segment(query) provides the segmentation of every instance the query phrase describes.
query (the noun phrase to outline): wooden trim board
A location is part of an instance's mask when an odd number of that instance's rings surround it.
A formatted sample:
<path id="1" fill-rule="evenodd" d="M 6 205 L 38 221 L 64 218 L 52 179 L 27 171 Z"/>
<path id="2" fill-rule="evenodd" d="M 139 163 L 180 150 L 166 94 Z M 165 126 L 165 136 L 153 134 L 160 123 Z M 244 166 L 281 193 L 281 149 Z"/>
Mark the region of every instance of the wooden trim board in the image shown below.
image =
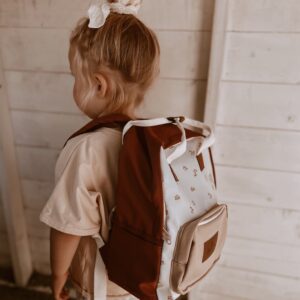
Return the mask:
<path id="1" fill-rule="evenodd" d="M 3 169 L 3 175 L 0 183 L 3 202 L 3 206 L 11 256 L 15 281 L 18 285 L 22 286 L 26 285 L 33 271 L 32 261 L 28 236 L 24 211 L 21 187 L 21 182 L 19 174 L 18 165 L 15 148 L 13 131 L 11 119 L 11 113 L 9 108 L 9 104 L 2 64 L 2 59 L 0 56 L 0 143 L 2 150 L 0 153 Z"/>
<path id="2" fill-rule="evenodd" d="M 217 113 L 220 85 L 222 74 L 223 63 L 225 48 L 226 35 L 228 12 L 228 0 L 215 0 L 213 23 L 212 34 L 210 57 L 207 88 L 205 105 L 204 116 L 204 122 L 208 124 L 213 130 L 215 129 Z"/>

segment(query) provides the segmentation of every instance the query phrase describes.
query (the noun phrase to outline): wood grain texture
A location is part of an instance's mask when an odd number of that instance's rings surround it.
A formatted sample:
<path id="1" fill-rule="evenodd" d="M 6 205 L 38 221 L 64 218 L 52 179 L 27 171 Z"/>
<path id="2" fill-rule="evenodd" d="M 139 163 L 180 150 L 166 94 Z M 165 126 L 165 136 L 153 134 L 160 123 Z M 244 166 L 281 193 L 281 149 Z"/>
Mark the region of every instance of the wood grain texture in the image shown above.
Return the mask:
<path id="1" fill-rule="evenodd" d="M 297 84 L 300 80 L 300 58 L 298 54 L 300 50 L 300 34 L 296 33 L 288 33 L 284 34 L 276 33 L 245 33 L 241 32 L 237 33 L 229 32 L 227 35 L 227 49 L 225 55 L 224 67 L 222 79 L 227 80 L 276 83 Z"/>
<path id="2" fill-rule="evenodd" d="M 299 199 L 300 191 L 300 187 L 298 183 L 300 182 L 300 174 L 292 172 L 279 172 L 271 170 L 267 170 L 226 166 L 220 165 L 216 166 L 217 179 L 219 183 L 218 188 L 218 193 L 220 200 L 232 203 L 253 205 L 262 207 L 288 209 L 300 211 L 300 203 Z"/>
<path id="3" fill-rule="evenodd" d="M 228 31 L 265 32 L 300 32 L 300 8 L 298 0 L 257 0 L 253 1 L 235 0 L 230 0 L 230 13 L 228 25 Z"/>
<path id="4" fill-rule="evenodd" d="M 266 128 L 274 129 L 295 130 L 300 130 L 300 120 L 298 112 L 300 111 L 300 103 L 299 101 L 300 85 L 275 84 L 271 85 L 262 83 L 240 82 L 231 82 L 223 81 L 221 85 L 220 100 L 216 122 L 220 125 L 229 125 Z"/>
<path id="5" fill-rule="evenodd" d="M 12 119 L 14 127 L 15 139 L 17 145 L 42 147 L 45 148 L 52 148 L 60 150 L 62 148 L 65 141 L 70 135 L 90 121 L 90 118 L 82 114 L 72 115 L 58 114 L 17 110 L 19 111 L 12 111 Z"/>
<path id="6" fill-rule="evenodd" d="M 300 132 L 292 131 L 276 130 L 223 126 L 217 126 L 216 129 L 215 160 L 217 164 L 232 166 L 263 169 L 286 172 L 300 172 Z"/>
<path id="7" fill-rule="evenodd" d="M 46 72 L 10 71 L 6 71 L 5 74 L 9 96 L 10 106 L 12 110 L 44 112 L 51 112 L 59 114 L 65 114 L 65 118 L 68 118 L 67 114 L 81 114 L 72 97 L 74 78 L 69 74 Z M 144 103 L 139 110 L 139 113 L 144 116 L 157 116 L 167 114 L 172 114 L 177 115 L 183 113 L 190 117 L 201 118 L 203 114 L 202 109 L 204 105 L 206 88 L 206 80 L 182 79 L 167 79 L 159 78 L 153 85 L 146 94 Z M 157 107 L 161 108 L 158 111 Z"/>
<path id="8" fill-rule="evenodd" d="M 0 27 L 30 27 L 53 28 L 72 28 L 78 19 L 85 16 L 89 5 L 89 1 L 74 0 L 31 1 L 18 1 L 2 0 L 0 3 Z M 156 29 L 165 30 L 211 30 L 213 1 L 209 0 L 190 0 L 186 2 L 179 0 L 165 0 L 163 1 L 155 0 L 144 1 L 142 6 L 139 12 L 138 17 L 142 20 L 149 26 Z"/>
<path id="9" fill-rule="evenodd" d="M 246 270 L 268 274 L 273 274 L 278 276 L 282 276 L 299 279 L 300 277 L 300 270 L 299 266 L 300 262 L 300 258 L 298 254 L 300 250 L 299 246 L 285 244 L 280 242 L 278 243 L 265 241 L 243 237 L 235 237 L 229 236 L 225 243 L 224 252 L 220 260 L 220 264 L 225 267 L 240 268 Z"/>
<path id="10" fill-rule="evenodd" d="M 27 283 L 32 273 L 33 269 L 27 230 L 25 223 L 26 223 L 24 212 L 20 179 L 13 133 L 7 90 L 4 84 L 4 75 L 2 59 L 0 55 L 0 96 L 1 100 L 0 105 L 0 129 L 1 159 L 0 157 L 1 165 L 1 189 L 0 189 L 3 207 L 3 214 L 6 226 L 7 235 L 10 249 L 10 254 L 14 275 L 15 282 L 21 286 L 25 286 Z"/>
<path id="11" fill-rule="evenodd" d="M 211 272 L 210 276 L 205 277 L 198 286 L 191 294 L 190 299 L 199 299 L 199 295 L 201 296 L 202 292 L 206 293 L 219 294 L 219 299 L 223 299 L 223 295 L 230 299 L 237 299 L 260 300 L 268 299 L 283 300 L 281 299 L 290 300 L 296 300 L 300 298 L 299 280 L 281 276 L 277 276 L 275 275 L 249 271 L 238 268 L 231 268 L 220 266 L 216 266 Z"/>
<path id="12" fill-rule="evenodd" d="M 70 31 L 66 29 L 17 28 L 0 28 L 0 32 L 2 41 L 2 53 L 5 70 L 13 70 L 55 72 L 60 72 L 69 73 L 68 50 L 68 42 Z M 210 32 L 178 31 L 157 31 L 159 41 L 161 45 L 161 77 L 174 78 L 204 79 L 207 78 L 208 61 L 210 42 Z M 61 46 L 57 47 L 58 43 Z"/>
<path id="13" fill-rule="evenodd" d="M 42 181 L 54 181 L 54 167 L 58 157 L 60 151 L 55 149 L 51 149 L 35 147 L 23 146 L 17 146 L 16 149 L 19 163 L 20 175 L 22 179 L 30 179 Z"/>

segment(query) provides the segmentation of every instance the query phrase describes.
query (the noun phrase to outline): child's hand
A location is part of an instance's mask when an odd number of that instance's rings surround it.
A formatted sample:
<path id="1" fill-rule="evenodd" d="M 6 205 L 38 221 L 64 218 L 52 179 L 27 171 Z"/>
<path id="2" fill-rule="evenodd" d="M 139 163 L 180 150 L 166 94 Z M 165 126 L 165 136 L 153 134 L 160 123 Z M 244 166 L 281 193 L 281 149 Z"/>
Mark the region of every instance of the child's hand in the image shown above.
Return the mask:
<path id="1" fill-rule="evenodd" d="M 64 300 L 69 299 L 69 293 L 66 288 L 64 288 L 66 282 L 68 278 L 68 271 L 67 273 L 59 276 L 52 276 L 52 292 L 55 300 Z"/>

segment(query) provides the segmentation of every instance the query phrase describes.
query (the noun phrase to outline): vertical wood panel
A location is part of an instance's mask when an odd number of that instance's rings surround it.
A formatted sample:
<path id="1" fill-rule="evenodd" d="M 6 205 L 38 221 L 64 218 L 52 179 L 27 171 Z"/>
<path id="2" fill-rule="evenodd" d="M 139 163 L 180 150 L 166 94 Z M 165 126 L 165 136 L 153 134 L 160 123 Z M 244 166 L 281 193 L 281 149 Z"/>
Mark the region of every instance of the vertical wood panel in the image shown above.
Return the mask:
<path id="1" fill-rule="evenodd" d="M 217 124 L 215 152 L 217 176 L 219 184 L 219 200 L 229 203 L 229 234 L 222 259 L 215 270 L 190 294 L 192 299 L 201 299 L 202 295 L 213 299 L 294 300 L 300 298 L 299 249 L 299 215 L 300 211 L 299 200 L 299 152 L 299 74 L 300 62 L 298 53 L 300 45 L 299 22 L 300 1 L 290 0 L 259 0 L 255 1 L 229 0 L 229 9 L 223 61 L 222 65 L 209 70 L 208 83 L 216 77 L 213 72 L 219 72 L 215 91 L 220 93 L 213 99 L 206 99 L 213 102 L 218 100 L 217 113 L 213 122 Z M 219 59 L 215 58 L 216 66 Z M 206 112 L 211 113 L 210 108 Z"/>
<path id="2" fill-rule="evenodd" d="M 8 102 L 4 79 L 1 54 L 0 57 L 0 96 L 1 100 L 0 105 L 0 143 L 2 146 L 1 157 L 0 159 L 3 164 L 3 173 L 1 185 L 1 190 L 3 202 L 3 208 L 6 225 L 15 280 L 17 284 L 24 286 L 26 285 L 32 273 L 33 269 L 26 225 L 23 204 L 20 177 L 14 144 L 12 127 Z"/>

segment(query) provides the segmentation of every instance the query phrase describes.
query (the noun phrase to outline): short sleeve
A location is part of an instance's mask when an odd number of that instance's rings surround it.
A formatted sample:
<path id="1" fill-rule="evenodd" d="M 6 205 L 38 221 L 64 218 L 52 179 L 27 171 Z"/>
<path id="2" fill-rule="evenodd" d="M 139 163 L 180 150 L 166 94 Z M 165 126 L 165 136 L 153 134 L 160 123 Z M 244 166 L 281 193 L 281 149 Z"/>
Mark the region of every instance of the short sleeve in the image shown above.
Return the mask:
<path id="1" fill-rule="evenodd" d="M 81 236 L 92 235 L 99 232 L 101 225 L 101 217 L 99 209 L 99 203 L 102 202 L 101 194 L 97 185 L 97 180 L 99 180 L 99 169 L 95 163 L 94 157 L 88 143 L 83 140 L 74 148 L 65 163 L 66 156 L 61 152 L 55 167 L 55 186 L 48 200 L 42 210 L 39 217 L 40 221 L 60 231 L 67 233 Z M 60 163 L 63 167 L 57 168 Z M 62 151 L 66 150 L 63 147 Z"/>

